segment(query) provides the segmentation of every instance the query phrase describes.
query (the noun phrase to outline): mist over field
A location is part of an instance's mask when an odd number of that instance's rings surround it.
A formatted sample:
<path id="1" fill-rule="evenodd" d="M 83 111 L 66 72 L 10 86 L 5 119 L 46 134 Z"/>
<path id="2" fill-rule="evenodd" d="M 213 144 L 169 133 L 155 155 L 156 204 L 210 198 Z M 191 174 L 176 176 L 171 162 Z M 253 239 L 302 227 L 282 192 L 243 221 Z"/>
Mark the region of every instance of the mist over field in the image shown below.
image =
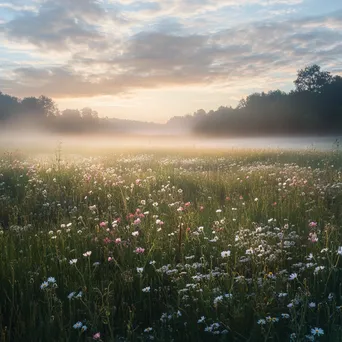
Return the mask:
<path id="1" fill-rule="evenodd" d="M 15 150 L 30 151 L 53 153 L 57 148 L 61 148 L 66 151 L 71 149 L 85 152 L 89 150 L 93 151 L 118 151 L 127 149 L 136 150 L 160 150 L 165 149 L 182 150 L 191 149 L 199 152 L 202 150 L 225 150 L 234 148 L 237 149 L 283 149 L 304 150 L 308 149 L 323 150 L 334 150 L 340 147 L 341 136 L 316 136 L 295 137 L 291 136 L 271 137 L 267 136 L 263 137 L 245 137 L 225 138 L 205 137 L 181 133 L 170 132 L 162 135 L 158 132 L 154 134 L 129 133 L 116 135 L 86 134 L 79 135 L 69 134 L 48 133 L 44 131 L 36 130 L 4 130 L 0 131 L 0 150 Z"/>

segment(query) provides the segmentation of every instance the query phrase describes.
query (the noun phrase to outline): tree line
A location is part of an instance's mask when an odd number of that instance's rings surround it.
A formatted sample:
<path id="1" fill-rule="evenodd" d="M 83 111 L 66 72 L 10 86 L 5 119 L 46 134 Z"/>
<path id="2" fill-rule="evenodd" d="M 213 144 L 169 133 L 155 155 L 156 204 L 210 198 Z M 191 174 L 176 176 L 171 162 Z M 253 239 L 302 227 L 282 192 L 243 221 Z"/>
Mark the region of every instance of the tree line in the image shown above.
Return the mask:
<path id="1" fill-rule="evenodd" d="M 342 133 L 342 77 L 321 70 L 320 66 L 312 65 L 298 71 L 296 80 L 294 81 L 295 89 L 288 93 L 278 90 L 251 94 L 240 101 L 236 108 L 220 106 L 216 111 L 211 110 L 207 113 L 203 110 L 199 110 L 192 115 L 184 117 L 175 117 L 170 120 L 170 124 L 181 123 L 191 125 L 194 132 L 206 135 L 227 135 L 231 136 L 252 135 L 303 135 L 318 134 L 322 135 Z"/>
<path id="2" fill-rule="evenodd" d="M 166 125 L 157 125 L 159 130 L 168 129 L 182 129 L 187 128 L 195 133 L 209 136 L 225 135 L 229 136 L 250 135 L 261 135 L 328 134 L 342 134 L 342 77 L 323 70 L 317 65 L 312 65 L 298 71 L 296 80 L 294 81 L 295 89 L 287 93 L 280 90 L 252 94 L 241 100 L 235 108 L 222 106 L 215 110 L 207 112 L 202 109 L 198 110 L 192 115 L 176 116 L 169 120 Z M 0 92 L 0 127 L 17 126 L 32 126 L 46 129 L 53 132 L 75 133 L 90 132 L 106 132 L 110 133 L 131 128 L 130 121 L 100 118 L 97 112 L 87 107 L 80 110 L 76 109 L 68 109 L 60 111 L 54 101 L 47 96 L 19 98 Z M 140 124 L 141 131 L 157 126 L 149 123 Z M 132 122 L 136 128 L 140 127 L 136 122 Z"/>
<path id="3" fill-rule="evenodd" d="M 96 131 L 100 129 L 101 123 L 97 112 L 88 107 L 86 107 L 80 110 L 76 109 L 68 109 L 60 111 L 54 101 L 50 98 L 45 96 L 35 97 L 27 97 L 22 99 L 12 96 L 0 92 L 0 127 L 19 127 L 23 126 L 29 128 L 42 128 L 51 131 L 77 133 L 83 132 Z"/>

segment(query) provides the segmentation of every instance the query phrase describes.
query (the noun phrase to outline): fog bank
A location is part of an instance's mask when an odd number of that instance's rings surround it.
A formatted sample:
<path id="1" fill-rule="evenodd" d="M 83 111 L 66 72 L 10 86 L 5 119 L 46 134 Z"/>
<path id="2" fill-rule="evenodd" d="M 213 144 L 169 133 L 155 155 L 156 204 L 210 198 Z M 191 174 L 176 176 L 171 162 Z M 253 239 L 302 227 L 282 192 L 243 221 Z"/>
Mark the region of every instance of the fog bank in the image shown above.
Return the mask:
<path id="1" fill-rule="evenodd" d="M 226 138 L 206 138 L 187 135 L 183 134 L 173 135 L 138 135 L 134 134 L 126 135 L 68 135 L 44 133 L 38 130 L 32 130 L 28 131 L 22 130 L 2 130 L 0 133 L 0 147 L 2 151 L 11 150 L 21 150 L 25 151 L 30 150 L 46 152 L 53 151 L 60 147 L 63 149 L 92 150 L 99 150 L 146 149 L 194 149 L 199 151 L 207 149 L 220 150 L 236 148 L 253 149 L 273 149 L 277 148 L 282 149 L 306 149 L 329 150 L 335 149 L 339 147 L 339 142 L 341 137 L 336 136 L 322 137 L 252 137 Z"/>

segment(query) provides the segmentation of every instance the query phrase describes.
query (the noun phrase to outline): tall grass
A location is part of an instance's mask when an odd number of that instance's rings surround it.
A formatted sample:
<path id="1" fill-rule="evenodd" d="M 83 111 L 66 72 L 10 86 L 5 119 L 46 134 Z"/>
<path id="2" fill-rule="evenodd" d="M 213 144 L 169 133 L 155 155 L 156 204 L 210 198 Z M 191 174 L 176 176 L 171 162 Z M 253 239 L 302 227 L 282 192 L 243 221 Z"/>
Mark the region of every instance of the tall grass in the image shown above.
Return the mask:
<path id="1" fill-rule="evenodd" d="M 342 202 L 341 157 L 339 152 L 234 151 L 230 153 L 184 153 L 124 154 L 69 159 L 58 152 L 55 159 L 46 160 L 14 154 L 3 155 L 0 162 L 0 341 L 245 341 L 342 341 L 341 206 Z"/>

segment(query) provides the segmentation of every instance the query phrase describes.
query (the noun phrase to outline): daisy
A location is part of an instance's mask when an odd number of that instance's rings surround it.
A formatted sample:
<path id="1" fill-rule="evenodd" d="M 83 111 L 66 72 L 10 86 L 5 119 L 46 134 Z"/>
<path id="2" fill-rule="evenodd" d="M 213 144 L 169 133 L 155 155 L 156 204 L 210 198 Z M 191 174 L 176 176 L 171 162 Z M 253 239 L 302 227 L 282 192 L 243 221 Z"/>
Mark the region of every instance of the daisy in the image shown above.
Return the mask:
<path id="1" fill-rule="evenodd" d="M 318 336 L 324 335 L 324 333 L 323 329 L 316 327 L 312 329 L 311 330 L 311 334 L 315 336 L 317 335 Z"/>
<path id="2" fill-rule="evenodd" d="M 298 276 L 297 273 L 293 273 L 289 276 L 289 280 L 291 280 L 291 281 L 298 278 L 296 277 Z"/>

